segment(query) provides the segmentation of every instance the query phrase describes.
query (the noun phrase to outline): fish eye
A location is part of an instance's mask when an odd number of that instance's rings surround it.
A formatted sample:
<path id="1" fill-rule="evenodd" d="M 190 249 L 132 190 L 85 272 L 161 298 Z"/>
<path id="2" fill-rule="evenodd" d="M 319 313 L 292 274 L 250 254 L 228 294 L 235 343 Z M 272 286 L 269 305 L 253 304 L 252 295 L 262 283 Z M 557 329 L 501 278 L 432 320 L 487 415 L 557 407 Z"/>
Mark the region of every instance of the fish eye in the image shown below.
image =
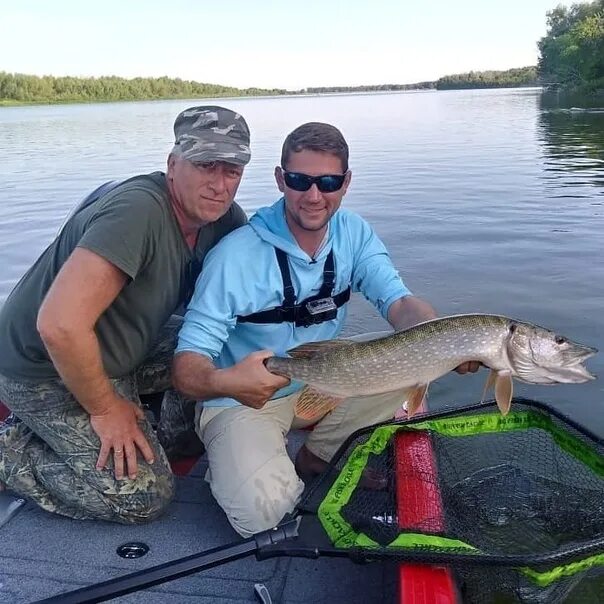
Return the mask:
<path id="1" fill-rule="evenodd" d="M 567 339 L 565 337 L 561 336 L 556 336 L 555 339 L 555 343 L 560 345 L 566 343 L 567 341 Z"/>
<path id="2" fill-rule="evenodd" d="M 517 325 L 513 323 L 509 326 L 509 331 L 510 335 L 515 333 L 516 329 L 517 329 Z"/>

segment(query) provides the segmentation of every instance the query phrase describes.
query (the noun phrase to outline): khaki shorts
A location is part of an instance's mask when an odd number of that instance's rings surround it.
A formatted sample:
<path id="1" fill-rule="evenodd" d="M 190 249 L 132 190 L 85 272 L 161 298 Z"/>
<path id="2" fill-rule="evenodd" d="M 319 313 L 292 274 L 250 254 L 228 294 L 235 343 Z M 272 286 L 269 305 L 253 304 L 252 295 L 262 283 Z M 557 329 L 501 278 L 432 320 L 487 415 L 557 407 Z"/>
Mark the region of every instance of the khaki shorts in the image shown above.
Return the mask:
<path id="1" fill-rule="evenodd" d="M 199 419 L 198 432 L 206 448 L 209 466 L 206 477 L 215 498 L 226 514 L 233 528 L 244 537 L 276 526 L 286 513 L 292 512 L 297 504 L 305 485 L 297 475 L 285 446 L 285 437 L 289 430 L 305 427 L 313 422 L 303 422 L 294 416 L 294 406 L 300 392 L 288 396 L 270 401 L 260 411 L 244 406 L 224 408 L 204 407 Z M 319 458 L 329 461 L 339 447 L 352 432 L 368 425 L 393 418 L 405 398 L 398 392 L 363 398 L 349 398 L 316 423 L 306 442 L 306 447 Z"/>

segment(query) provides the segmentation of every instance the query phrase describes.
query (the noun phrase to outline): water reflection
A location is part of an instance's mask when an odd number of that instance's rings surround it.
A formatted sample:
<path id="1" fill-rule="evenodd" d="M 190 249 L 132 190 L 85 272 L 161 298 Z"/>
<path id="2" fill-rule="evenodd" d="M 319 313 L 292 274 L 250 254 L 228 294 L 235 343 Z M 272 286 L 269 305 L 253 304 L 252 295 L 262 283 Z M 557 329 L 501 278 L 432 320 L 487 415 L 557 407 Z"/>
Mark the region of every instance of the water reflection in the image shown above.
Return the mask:
<path id="1" fill-rule="evenodd" d="M 540 97 L 538 125 L 538 133 L 544 154 L 543 163 L 544 172 L 543 177 L 552 189 L 560 187 L 572 187 L 574 191 L 563 192 L 563 197 L 592 197 L 596 195 L 604 195 L 604 98 L 600 99 L 576 96 L 566 96 L 555 93 L 545 93 Z M 598 206 L 604 202 L 592 202 Z M 597 191 L 587 187 L 598 187 Z"/>

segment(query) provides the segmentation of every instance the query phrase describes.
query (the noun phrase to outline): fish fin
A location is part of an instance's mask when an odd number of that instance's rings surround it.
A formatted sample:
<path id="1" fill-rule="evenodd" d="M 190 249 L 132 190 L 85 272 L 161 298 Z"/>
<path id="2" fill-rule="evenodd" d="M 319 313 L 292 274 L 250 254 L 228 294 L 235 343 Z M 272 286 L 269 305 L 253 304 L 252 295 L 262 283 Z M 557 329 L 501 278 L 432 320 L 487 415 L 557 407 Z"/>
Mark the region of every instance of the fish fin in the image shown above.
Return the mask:
<path id="1" fill-rule="evenodd" d="M 427 391 L 429 384 L 423 384 L 417 386 L 409 391 L 406 405 L 407 415 L 410 419 L 417 411 L 421 406 L 424 401 Z"/>
<path id="2" fill-rule="evenodd" d="M 302 358 L 310 358 L 320 352 L 325 352 L 355 343 L 349 340 L 337 339 L 306 343 L 287 351 L 288 354 L 293 358 L 301 359 Z"/>
<path id="3" fill-rule="evenodd" d="M 501 371 L 497 373 L 495 385 L 495 397 L 498 408 L 499 407 L 500 411 L 503 416 L 507 415 L 510 409 L 513 392 L 513 381 L 511 372 L 507 371 Z"/>
<path id="4" fill-rule="evenodd" d="M 489 390 L 490 389 L 495 386 L 497 379 L 497 373 L 495 370 L 491 369 L 487 378 L 483 391 L 480 403 L 484 401 Z"/>
<path id="5" fill-rule="evenodd" d="M 325 415 L 343 401 L 345 397 L 337 397 L 319 391 L 306 385 L 302 390 L 300 395 L 295 403 L 294 412 L 297 417 L 306 420 L 310 420 L 317 419 Z"/>

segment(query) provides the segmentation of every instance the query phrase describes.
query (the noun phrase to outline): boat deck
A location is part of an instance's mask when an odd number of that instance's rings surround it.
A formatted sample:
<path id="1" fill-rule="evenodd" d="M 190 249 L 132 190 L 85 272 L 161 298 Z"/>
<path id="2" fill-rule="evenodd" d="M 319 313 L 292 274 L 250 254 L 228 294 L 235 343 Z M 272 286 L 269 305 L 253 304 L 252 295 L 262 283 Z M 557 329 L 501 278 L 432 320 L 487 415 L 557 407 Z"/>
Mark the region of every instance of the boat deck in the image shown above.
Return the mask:
<path id="1" fill-rule="evenodd" d="M 0 529 L 0 603 L 13 604 L 28 603 L 126 574 L 237 541 L 239 537 L 231 528 L 203 479 L 207 463 L 202 456 L 189 475 L 177 478 L 177 496 L 165 515 L 151 524 L 140 526 L 127 526 L 98 521 L 77 521 L 49 514 L 29 502 Z M 265 583 L 274 601 L 285 604 L 320 603 L 392 603 L 396 601 L 397 585 L 396 565 L 385 563 L 356 564 L 346 559 L 322 558 L 311 560 L 296 558 L 275 558 L 258 562 L 254 555 L 112 600 L 118 602 L 193 604 L 224 602 L 258 602 L 254 593 L 254 583 Z M 129 541 L 142 541 L 150 547 L 148 554 L 138 559 L 123 559 L 115 553 L 118 546 Z M 295 433 L 288 444 L 291 456 L 303 442 L 304 433 Z"/>

